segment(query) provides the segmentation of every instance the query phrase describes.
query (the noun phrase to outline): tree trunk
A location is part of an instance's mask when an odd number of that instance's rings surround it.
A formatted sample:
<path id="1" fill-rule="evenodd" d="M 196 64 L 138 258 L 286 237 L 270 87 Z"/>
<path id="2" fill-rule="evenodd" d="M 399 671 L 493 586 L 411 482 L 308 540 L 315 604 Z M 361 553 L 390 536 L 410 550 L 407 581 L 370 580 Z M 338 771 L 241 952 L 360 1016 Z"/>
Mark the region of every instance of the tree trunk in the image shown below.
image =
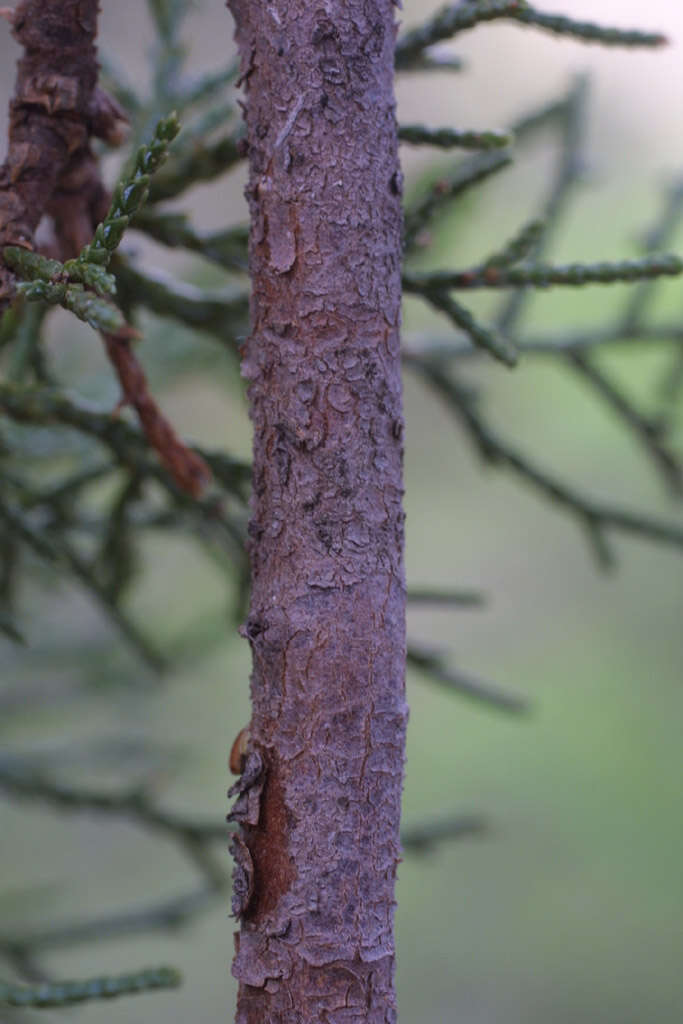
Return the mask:
<path id="1" fill-rule="evenodd" d="M 393 88 L 394 19 L 391 0 L 329 0 L 323 5 L 300 0 L 231 0 L 248 94 L 249 198 L 251 218 L 252 332 L 244 347 L 243 374 L 247 378 L 254 431 L 254 468 L 250 551 L 253 575 L 252 602 L 245 630 L 253 649 L 252 720 L 232 817 L 242 826 L 233 846 L 236 862 L 233 907 L 242 921 L 232 973 L 239 979 L 238 1024 L 395 1022 L 393 917 L 405 735 L 405 598 L 402 495 L 402 422 L 399 341 L 401 210 Z"/>

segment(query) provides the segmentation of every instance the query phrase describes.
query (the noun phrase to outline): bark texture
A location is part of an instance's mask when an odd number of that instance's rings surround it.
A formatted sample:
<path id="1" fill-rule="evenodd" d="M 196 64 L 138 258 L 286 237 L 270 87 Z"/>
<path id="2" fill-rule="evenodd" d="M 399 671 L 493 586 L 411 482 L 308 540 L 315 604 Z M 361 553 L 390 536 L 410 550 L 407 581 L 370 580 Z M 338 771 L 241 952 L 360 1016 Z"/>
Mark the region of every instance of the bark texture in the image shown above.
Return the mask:
<path id="1" fill-rule="evenodd" d="M 252 603 L 245 629 L 253 650 L 252 720 L 232 817 L 242 825 L 233 847 L 236 861 L 233 909 L 241 918 L 233 970 L 239 982 L 238 1024 L 385 1024 L 395 1021 L 393 920 L 406 719 L 402 477 L 402 420 L 399 345 L 401 210 L 393 88 L 394 17 L 391 0 L 271 0 L 231 0 L 248 97 L 246 114 L 250 164 L 252 332 L 242 352 L 255 436 L 250 552 L 253 572 Z"/>
<path id="2" fill-rule="evenodd" d="M 13 12 L 4 11 L 11 23 L 14 36 L 25 50 L 18 64 L 15 94 L 10 105 L 9 144 L 7 158 L 0 170 L 0 246 L 17 245 L 32 249 L 34 232 L 43 214 L 48 212 L 54 217 L 58 255 L 63 258 L 74 255 L 91 237 L 94 228 L 107 211 L 108 197 L 100 181 L 96 159 L 90 148 L 90 135 L 97 135 L 114 144 L 122 139 L 121 130 L 125 116 L 116 103 L 97 88 L 98 68 L 95 43 L 99 0 L 22 0 Z M 13 295 L 13 278 L 8 269 L 0 264 L 0 314 Z"/>

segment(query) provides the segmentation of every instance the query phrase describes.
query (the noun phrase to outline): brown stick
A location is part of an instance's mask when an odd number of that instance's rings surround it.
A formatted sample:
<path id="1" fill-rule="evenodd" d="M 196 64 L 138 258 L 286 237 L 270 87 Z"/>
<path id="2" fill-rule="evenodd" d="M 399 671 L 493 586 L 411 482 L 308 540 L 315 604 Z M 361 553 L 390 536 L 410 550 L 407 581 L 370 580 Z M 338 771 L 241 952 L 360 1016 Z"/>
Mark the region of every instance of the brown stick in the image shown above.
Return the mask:
<path id="1" fill-rule="evenodd" d="M 402 427 L 399 337 L 401 211 L 393 89 L 393 0 L 274 1 L 231 0 L 248 94 L 247 119 L 250 166 L 252 333 L 244 348 L 243 373 L 248 379 L 254 434 L 254 480 L 250 550 L 253 572 L 252 602 L 245 630 L 253 648 L 252 713 L 249 744 L 233 817 L 240 823 L 233 906 L 242 919 L 233 971 L 240 982 L 237 1021 L 246 1024 L 296 1020 L 300 1024 L 388 1024 L 395 1021 L 393 915 L 406 718 L 402 482 Z"/>
<path id="2" fill-rule="evenodd" d="M 130 346 L 131 338 L 137 334 L 130 327 L 126 332 L 118 335 L 102 334 L 108 356 L 118 375 L 125 401 L 136 410 L 147 439 L 180 488 L 195 497 L 199 496 L 211 478 L 211 473 L 204 460 L 181 441 L 148 391 L 146 378 L 143 370 Z"/>
<path id="3" fill-rule="evenodd" d="M 99 0 L 21 0 L 13 13 L 4 8 L 3 16 L 10 21 L 15 38 L 25 49 L 18 66 L 14 97 L 10 106 L 9 144 L 6 162 L 0 169 L 0 254 L 4 245 L 19 245 L 32 249 L 35 230 L 45 211 L 54 214 L 61 258 L 74 255 L 89 239 L 95 226 L 106 211 L 107 199 L 90 146 L 91 134 L 114 140 L 119 136 L 123 112 L 97 89 L 98 68 L 95 43 Z M 0 314 L 13 297 L 14 275 L 0 262 Z"/>

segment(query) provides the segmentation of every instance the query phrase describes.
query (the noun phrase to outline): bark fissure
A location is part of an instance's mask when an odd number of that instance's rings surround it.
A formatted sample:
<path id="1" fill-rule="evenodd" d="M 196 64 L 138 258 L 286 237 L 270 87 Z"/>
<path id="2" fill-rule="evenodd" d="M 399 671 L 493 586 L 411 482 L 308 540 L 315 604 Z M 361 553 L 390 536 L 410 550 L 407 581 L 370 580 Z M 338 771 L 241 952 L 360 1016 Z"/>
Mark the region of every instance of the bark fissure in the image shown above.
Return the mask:
<path id="1" fill-rule="evenodd" d="M 240 1024 L 395 1021 L 393 916 L 406 717 L 402 478 L 402 422 L 399 340 L 401 212 L 393 86 L 394 18 L 392 0 L 353 0 L 316 6 L 299 0 L 262 5 L 231 0 L 248 94 L 247 119 L 250 168 L 252 330 L 242 352 L 254 429 L 254 481 L 250 538 L 253 586 L 250 614 L 244 630 L 253 650 L 251 749 L 264 763 L 256 823 L 237 814 L 252 873 L 232 970 L 241 983 L 237 1019 Z"/>

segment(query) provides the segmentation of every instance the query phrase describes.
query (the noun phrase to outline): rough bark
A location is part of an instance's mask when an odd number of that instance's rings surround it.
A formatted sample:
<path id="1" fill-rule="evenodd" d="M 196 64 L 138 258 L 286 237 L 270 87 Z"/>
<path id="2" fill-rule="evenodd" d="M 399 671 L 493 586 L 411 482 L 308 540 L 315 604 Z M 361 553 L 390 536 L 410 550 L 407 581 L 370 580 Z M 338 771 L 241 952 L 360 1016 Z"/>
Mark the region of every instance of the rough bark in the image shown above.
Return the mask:
<path id="1" fill-rule="evenodd" d="M 73 256 L 90 238 L 94 228 L 106 211 L 108 198 L 100 180 L 96 159 L 90 148 L 91 134 L 113 143 L 121 140 L 121 123 L 126 117 L 116 104 L 97 88 L 98 68 L 95 43 L 99 0 L 22 0 L 13 12 L 2 11 L 12 25 L 13 34 L 24 50 L 18 66 L 14 97 L 10 105 L 9 144 L 7 158 L 0 170 L 0 246 L 17 245 L 32 249 L 34 233 L 43 214 L 49 212 L 54 217 L 58 256 Z M 0 314 L 13 295 L 13 278 L 8 269 L 0 264 Z"/>
<path id="2" fill-rule="evenodd" d="M 391 0 L 330 0 L 323 5 L 301 0 L 231 0 L 248 96 L 246 113 L 250 166 L 252 331 L 242 353 L 254 428 L 254 480 L 250 534 L 253 592 L 246 632 L 253 650 L 252 719 L 233 816 L 242 826 L 233 848 L 236 860 L 233 908 L 241 918 L 232 973 L 239 979 L 238 1024 L 343 1024 L 395 1022 L 393 923 L 406 717 L 402 478 L 402 420 L 399 345 L 401 210 L 393 88 L 394 15 Z"/>

